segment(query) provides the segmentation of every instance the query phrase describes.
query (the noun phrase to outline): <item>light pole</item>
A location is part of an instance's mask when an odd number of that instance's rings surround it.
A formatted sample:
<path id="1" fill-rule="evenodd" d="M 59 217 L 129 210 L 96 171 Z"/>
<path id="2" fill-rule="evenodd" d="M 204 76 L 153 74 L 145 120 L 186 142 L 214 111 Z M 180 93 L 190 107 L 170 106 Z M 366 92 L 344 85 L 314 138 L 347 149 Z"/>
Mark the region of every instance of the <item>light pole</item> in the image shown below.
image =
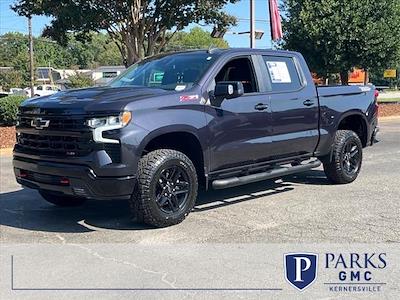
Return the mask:
<path id="1" fill-rule="evenodd" d="M 31 97 L 35 96 L 34 95 L 34 63 L 33 44 L 32 25 L 32 18 L 30 14 L 28 17 L 28 21 L 29 41 L 29 48 L 30 68 L 30 81 Z"/>
<path id="2" fill-rule="evenodd" d="M 250 4 L 250 31 L 244 32 L 228 32 L 226 28 L 221 28 L 217 26 L 215 26 L 211 34 L 212 38 L 223 38 L 223 37 L 226 33 L 235 34 L 249 34 L 250 38 L 250 48 L 255 48 L 256 46 L 256 41 L 257 39 L 261 39 L 264 34 L 264 32 L 260 30 L 256 30 L 255 27 L 255 0 L 249 0 Z"/>
<path id="3" fill-rule="evenodd" d="M 250 0 L 250 48 L 255 48 L 255 0 Z"/>

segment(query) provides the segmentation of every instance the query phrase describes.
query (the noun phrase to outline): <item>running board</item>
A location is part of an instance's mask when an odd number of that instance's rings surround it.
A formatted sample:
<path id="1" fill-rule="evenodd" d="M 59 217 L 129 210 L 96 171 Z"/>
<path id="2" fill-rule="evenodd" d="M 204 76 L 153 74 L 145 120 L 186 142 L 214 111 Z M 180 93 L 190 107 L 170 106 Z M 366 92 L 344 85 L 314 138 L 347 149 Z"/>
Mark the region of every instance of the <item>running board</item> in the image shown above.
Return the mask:
<path id="1" fill-rule="evenodd" d="M 307 171 L 319 167 L 322 163 L 318 160 L 302 165 L 287 167 L 281 167 L 265 172 L 253 174 L 241 177 L 234 177 L 223 179 L 214 180 L 212 183 L 213 189 L 223 189 L 252 183 L 269 179 Z"/>

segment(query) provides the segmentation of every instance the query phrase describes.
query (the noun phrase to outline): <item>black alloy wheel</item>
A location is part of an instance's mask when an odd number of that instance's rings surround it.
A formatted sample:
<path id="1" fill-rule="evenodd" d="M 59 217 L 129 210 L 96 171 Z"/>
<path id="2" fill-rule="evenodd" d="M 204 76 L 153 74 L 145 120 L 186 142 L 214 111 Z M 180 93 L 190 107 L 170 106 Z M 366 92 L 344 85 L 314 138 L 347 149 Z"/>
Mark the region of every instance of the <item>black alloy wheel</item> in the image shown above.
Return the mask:
<path id="1" fill-rule="evenodd" d="M 320 158 L 323 162 L 324 170 L 327 177 L 331 182 L 339 184 L 345 184 L 353 182 L 358 176 L 360 172 L 362 164 L 363 152 L 361 140 L 355 132 L 348 130 L 338 130 L 336 133 L 331 155 Z"/>
<path id="2" fill-rule="evenodd" d="M 347 174 L 348 176 L 352 176 L 357 173 L 360 167 L 360 162 L 361 158 L 360 151 L 356 142 L 354 141 L 349 141 L 344 148 L 342 161 L 342 165 L 344 170 Z"/>
<path id="3" fill-rule="evenodd" d="M 177 224 L 183 221 L 193 208 L 197 197 L 198 187 L 198 182 L 196 169 L 193 163 L 188 156 L 181 152 L 170 149 L 158 149 L 150 152 L 141 158 L 138 165 L 138 181 L 131 198 L 130 204 L 133 220 L 136 222 L 148 224 L 157 227 L 165 227 Z"/>
<path id="4" fill-rule="evenodd" d="M 158 181 L 157 186 L 155 192 L 155 196 L 157 204 L 161 211 L 167 214 L 176 213 L 184 208 L 189 196 L 190 190 L 189 177 L 187 173 L 183 168 L 178 165 L 175 165 L 162 170 L 158 177 Z"/>

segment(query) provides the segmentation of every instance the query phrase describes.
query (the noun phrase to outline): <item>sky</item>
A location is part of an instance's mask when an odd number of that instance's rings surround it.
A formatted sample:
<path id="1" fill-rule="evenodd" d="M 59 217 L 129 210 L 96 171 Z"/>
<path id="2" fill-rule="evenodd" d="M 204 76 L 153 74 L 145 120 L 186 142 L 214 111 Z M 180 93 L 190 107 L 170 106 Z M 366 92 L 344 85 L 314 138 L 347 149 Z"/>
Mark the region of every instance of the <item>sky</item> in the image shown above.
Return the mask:
<path id="1" fill-rule="evenodd" d="M 10 5 L 14 3 L 16 0 L 0 0 L 0 35 L 11 31 L 15 31 L 24 33 L 28 33 L 26 18 L 18 16 L 15 12 L 10 9 Z M 256 48 L 271 48 L 270 28 L 269 23 L 268 4 L 268 0 L 255 0 L 256 22 L 256 29 L 264 31 L 264 35 L 262 39 L 256 41 Z M 250 14 L 249 0 L 242 0 L 235 4 L 230 4 L 226 6 L 226 12 L 238 18 L 238 22 L 237 26 L 230 29 L 231 32 L 242 32 L 249 31 L 250 23 L 248 19 Z M 228 32 L 224 37 L 228 42 L 231 47 L 249 47 L 249 35 L 235 35 Z M 46 25 L 50 23 L 51 19 L 43 16 L 34 16 L 32 20 L 33 33 L 35 36 L 39 36 Z M 213 27 L 206 26 L 202 26 L 203 29 L 211 31 Z M 188 30 L 198 24 L 192 24 L 186 29 Z"/>

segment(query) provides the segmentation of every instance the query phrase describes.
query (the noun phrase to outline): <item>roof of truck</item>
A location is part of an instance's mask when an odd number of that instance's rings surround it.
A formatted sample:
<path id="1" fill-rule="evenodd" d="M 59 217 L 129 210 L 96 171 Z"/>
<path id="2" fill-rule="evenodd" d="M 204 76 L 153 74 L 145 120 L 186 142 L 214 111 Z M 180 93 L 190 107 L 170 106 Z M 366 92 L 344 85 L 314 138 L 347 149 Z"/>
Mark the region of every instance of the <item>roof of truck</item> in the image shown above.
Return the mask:
<path id="1" fill-rule="evenodd" d="M 239 53 L 237 54 L 243 53 L 266 54 L 277 54 L 281 53 L 288 54 L 295 54 L 296 52 L 289 51 L 285 50 L 261 49 L 241 48 L 228 48 L 224 49 L 220 48 L 211 48 L 209 49 L 198 49 L 184 50 L 165 52 L 152 56 L 145 58 L 145 60 L 150 59 L 164 57 L 170 55 L 182 54 L 182 55 L 194 53 L 207 53 L 214 54 L 220 56 L 226 54 Z"/>
<path id="2" fill-rule="evenodd" d="M 293 53 L 295 52 L 284 50 L 263 49 L 249 48 L 211 48 L 209 49 L 195 49 L 187 50 L 173 51 L 165 53 L 163 54 L 169 54 L 188 53 L 199 52 L 220 53 L 239 53 L 246 52 L 263 53 L 267 53 L 265 52 L 272 53 Z"/>
<path id="3" fill-rule="evenodd" d="M 258 53 L 271 52 L 275 52 L 280 53 L 282 52 L 287 53 L 291 51 L 283 50 L 264 49 L 256 48 L 229 48 L 223 49 L 219 48 L 216 48 L 215 47 L 216 51 L 233 53 L 238 52 L 254 52 Z M 204 50 L 207 51 L 209 50 Z"/>

